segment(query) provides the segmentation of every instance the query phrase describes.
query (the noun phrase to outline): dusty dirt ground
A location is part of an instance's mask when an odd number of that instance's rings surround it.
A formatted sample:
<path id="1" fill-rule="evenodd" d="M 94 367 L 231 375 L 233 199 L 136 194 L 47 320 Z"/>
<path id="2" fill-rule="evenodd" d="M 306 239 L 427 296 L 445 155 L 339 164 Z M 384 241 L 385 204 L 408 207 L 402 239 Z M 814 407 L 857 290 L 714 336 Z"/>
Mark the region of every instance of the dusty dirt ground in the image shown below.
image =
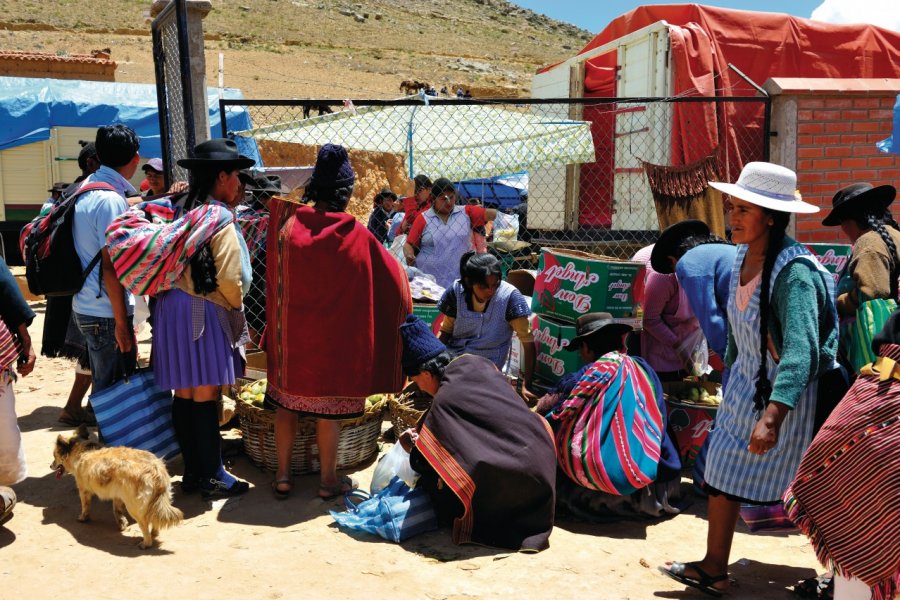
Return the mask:
<path id="1" fill-rule="evenodd" d="M 141 533 L 135 524 L 121 534 L 114 526 L 110 503 L 94 499 L 92 523 L 82 524 L 75 520 L 79 510 L 74 480 L 69 476 L 57 481 L 49 468 L 56 434 L 70 429 L 55 422 L 74 375 L 70 363 L 40 357 L 34 373 L 16 383 L 17 409 L 28 461 L 29 477 L 15 488 L 20 500 L 12 520 L 0 528 L 0 597 L 37 599 L 86 594 L 93 598 L 157 598 L 163 596 L 193 598 L 450 598 L 568 597 L 624 599 L 705 597 L 694 591 L 687 591 L 655 570 L 668 559 L 690 560 L 702 557 L 706 533 L 705 502 L 695 499 L 681 515 L 662 521 L 595 524 L 559 519 L 552 535 L 550 549 L 534 556 L 481 547 L 452 545 L 448 529 L 425 534 L 399 546 L 367 535 L 349 535 L 337 529 L 327 511 L 340 508 L 340 501 L 325 502 L 316 498 L 317 475 L 298 478 L 292 498 L 282 503 L 273 499 L 268 485 L 273 475 L 256 469 L 244 455 L 237 458 L 233 471 L 254 486 L 245 497 L 212 503 L 176 493 L 175 504 L 186 513 L 184 524 L 161 533 L 162 546 L 145 552 L 137 548 Z M 732 554 L 733 598 L 790 598 L 790 586 L 819 569 L 805 536 L 751 534 L 739 523 Z M 39 341 L 45 305 L 33 303 L 38 317 L 30 329 Z M 370 480 L 373 464 L 353 473 L 366 486 Z M 177 461 L 169 469 L 180 473 Z"/>

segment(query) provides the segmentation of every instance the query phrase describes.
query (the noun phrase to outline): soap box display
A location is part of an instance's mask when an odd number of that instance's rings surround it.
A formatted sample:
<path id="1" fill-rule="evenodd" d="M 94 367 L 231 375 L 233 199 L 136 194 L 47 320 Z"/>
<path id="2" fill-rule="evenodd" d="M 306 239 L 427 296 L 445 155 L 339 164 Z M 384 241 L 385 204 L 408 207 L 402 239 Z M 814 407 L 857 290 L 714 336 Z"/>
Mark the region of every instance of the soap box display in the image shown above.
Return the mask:
<path id="1" fill-rule="evenodd" d="M 573 250 L 544 249 L 541 254 L 533 295 L 533 309 L 535 313 L 550 316 L 574 323 L 578 317 L 590 312 L 608 312 L 615 317 L 635 317 L 638 313 L 638 299 L 642 298 L 645 266 L 637 262 L 623 261 Z"/>

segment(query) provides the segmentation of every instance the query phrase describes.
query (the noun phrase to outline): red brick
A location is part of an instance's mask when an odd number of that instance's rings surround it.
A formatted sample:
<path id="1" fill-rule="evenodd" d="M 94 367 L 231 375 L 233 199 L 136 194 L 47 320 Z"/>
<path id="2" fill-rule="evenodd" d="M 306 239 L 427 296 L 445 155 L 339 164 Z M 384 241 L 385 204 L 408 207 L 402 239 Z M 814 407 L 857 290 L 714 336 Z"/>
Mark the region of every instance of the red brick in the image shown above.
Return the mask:
<path id="1" fill-rule="evenodd" d="M 813 110 L 798 110 L 797 115 L 797 119 L 801 121 L 808 121 L 813 119 Z"/>
<path id="2" fill-rule="evenodd" d="M 827 134 L 825 135 L 818 135 L 814 136 L 815 144 L 818 145 L 834 145 L 840 143 L 840 136 L 835 134 Z"/>
<path id="3" fill-rule="evenodd" d="M 852 128 L 852 123 L 849 121 L 834 121 L 826 124 L 825 127 L 825 131 L 828 133 L 846 133 L 851 132 Z"/>
<path id="4" fill-rule="evenodd" d="M 857 110 L 845 110 L 841 111 L 841 118 L 845 120 L 857 120 L 866 119 L 869 113 L 875 111 L 869 111 L 861 109 Z"/>
<path id="5" fill-rule="evenodd" d="M 868 181 L 877 178 L 878 174 L 878 170 L 863 169 L 865 170 L 856 170 L 852 171 L 853 179 L 858 180 Z"/>
<path id="6" fill-rule="evenodd" d="M 851 133 L 849 134 L 844 134 L 840 136 L 841 143 L 846 144 L 858 144 L 866 142 L 866 134 L 857 133 L 855 134 Z"/>
<path id="7" fill-rule="evenodd" d="M 827 121 L 838 120 L 840 117 L 840 111 L 836 110 L 814 110 L 813 113 L 812 119 L 818 121 Z"/>
<path id="8" fill-rule="evenodd" d="M 846 158 L 840 160 L 840 166 L 844 168 L 856 169 L 857 168 L 865 168 L 867 165 L 867 159 L 863 158 Z"/>
<path id="9" fill-rule="evenodd" d="M 871 156 L 879 154 L 878 150 L 873 143 L 859 143 L 853 145 L 852 150 L 852 156 Z M 865 137 L 864 135 L 861 137 Z"/>
<path id="10" fill-rule="evenodd" d="M 814 137 L 811 135 L 797 135 L 797 142 L 798 146 L 806 146 L 814 144 Z"/>
<path id="11" fill-rule="evenodd" d="M 797 162 L 797 171 L 809 171 L 813 169 L 815 165 L 813 159 L 799 159 Z"/>
<path id="12" fill-rule="evenodd" d="M 852 131 L 857 132 L 870 132 L 881 131 L 881 126 L 879 123 L 871 121 L 857 121 L 852 123 Z"/>
<path id="13" fill-rule="evenodd" d="M 825 180 L 839 182 L 848 181 L 851 177 L 850 171 L 830 171 L 824 174 Z"/>
<path id="14" fill-rule="evenodd" d="M 878 153 L 881 155 L 867 159 L 867 166 L 871 168 L 879 168 L 877 169 L 888 167 L 898 166 L 897 159 L 891 156 Z"/>
<path id="15" fill-rule="evenodd" d="M 895 96 L 885 96 L 880 99 L 880 105 L 882 108 L 893 109 L 896 103 L 896 99 Z"/>
<path id="16" fill-rule="evenodd" d="M 819 171 L 815 171 L 808 169 L 804 169 L 798 166 L 797 174 L 799 182 L 810 184 L 821 182 L 825 180 L 824 174 Z"/>
<path id="17" fill-rule="evenodd" d="M 820 229 L 820 223 L 813 221 L 801 221 L 797 220 L 796 227 L 797 231 L 803 232 L 807 232 L 816 230 Z"/>
<path id="18" fill-rule="evenodd" d="M 900 180 L 900 167 L 895 169 L 883 169 L 879 170 L 878 177 L 888 182 L 892 185 L 898 180 Z"/>
<path id="19" fill-rule="evenodd" d="M 808 147 L 798 148 L 797 154 L 798 158 L 822 158 L 825 154 L 825 150 L 821 147 L 817 147 Z"/>
<path id="20" fill-rule="evenodd" d="M 888 130 L 871 133 L 867 135 L 867 142 L 873 145 L 878 142 L 879 142 L 888 137 L 891 136 L 891 132 L 889 128 Z"/>
<path id="21" fill-rule="evenodd" d="M 876 108 L 880 106 L 881 100 L 876 97 L 866 97 L 864 98 L 857 98 L 853 99 L 853 106 L 856 108 Z"/>
<path id="22" fill-rule="evenodd" d="M 875 110 L 868 110 L 868 118 L 874 120 L 887 120 L 892 121 L 893 117 L 893 111 L 886 109 L 879 109 Z"/>
<path id="23" fill-rule="evenodd" d="M 851 155 L 852 149 L 848 146 L 829 146 L 824 149 L 826 157 L 833 157 L 838 158 L 843 157 L 847 157 Z"/>
<path id="24" fill-rule="evenodd" d="M 798 109 L 808 109 L 819 108 L 823 107 L 825 103 L 824 99 L 818 98 L 810 98 L 807 97 L 798 99 Z"/>
<path id="25" fill-rule="evenodd" d="M 852 98 L 834 97 L 829 98 L 825 98 L 825 102 L 824 106 L 827 108 L 851 108 L 853 104 L 852 103 Z"/>
<path id="26" fill-rule="evenodd" d="M 814 161 L 814 169 L 823 170 L 835 169 L 842 166 L 843 160 L 833 159 L 819 159 Z M 843 159 L 846 160 L 853 160 L 851 159 Z M 865 166 L 864 165 L 857 165 L 859 166 Z"/>
<path id="27" fill-rule="evenodd" d="M 798 134 L 820 134 L 824 132 L 825 125 L 821 123 L 813 123 L 806 122 L 798 124 Z"/>

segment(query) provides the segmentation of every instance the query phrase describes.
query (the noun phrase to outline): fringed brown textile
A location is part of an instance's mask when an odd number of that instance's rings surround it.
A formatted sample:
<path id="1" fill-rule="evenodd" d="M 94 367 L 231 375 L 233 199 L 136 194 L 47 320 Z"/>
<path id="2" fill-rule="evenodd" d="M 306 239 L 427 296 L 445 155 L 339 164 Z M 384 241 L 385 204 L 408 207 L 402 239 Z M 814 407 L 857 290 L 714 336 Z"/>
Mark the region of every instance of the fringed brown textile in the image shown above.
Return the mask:
<path id="1" fill-rule="evenodd" d="M 715 149 L 711 155 L 689 165 L 679 166 L 661 166 L 641 161 L 654 197 L 660 230 L 686 219 L 698 219 L 706 223 L 714 234 L 721 237 L 725 236 L 724 208 L 721 193 L 708 185 L 708 181 L 721 181 L 718 160 Z"/>

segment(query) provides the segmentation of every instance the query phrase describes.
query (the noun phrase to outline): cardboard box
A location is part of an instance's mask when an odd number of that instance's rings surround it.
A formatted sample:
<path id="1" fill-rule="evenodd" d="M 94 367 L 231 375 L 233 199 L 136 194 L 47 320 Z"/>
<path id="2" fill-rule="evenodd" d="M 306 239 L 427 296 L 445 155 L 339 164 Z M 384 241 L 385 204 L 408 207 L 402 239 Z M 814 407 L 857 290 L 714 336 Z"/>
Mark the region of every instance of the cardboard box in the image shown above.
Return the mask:
<path id="1" fill-rule="evenodd" d="M 663 382 L 663 388 L 667 410 L 667 417 L 669 426 L 674 433 L 676 443 L 678 447 L 683 469 L 691 468 L 714 423 L 718 407 L 714 405 L 704 405 L 681 401 L 675 395 L 683 395 L 692 388 L 703 388 L 710 394 L 716 394 L 720 386 L 716 383 L 705 381 L 684 381 L 682 382 Z"/>
<path id="2" fill-rule="evenodd" d="M 833 275 L 835 284 L 837 284 L 839 276 L 843 270 L 850 258 L 852 250 L 852 245 L 842 244 L 808 243 L 805 245 L 816 257 L 823 266 Z"/>
<path id="3" fill-rule="evenodd" d="M 579 353 L 566 351 L 569 342 L 576 336 L 575 326 L 543 315 L 535 315 L 532 319 L 532 325 L 536 348 L 535 367 L 535 376 L 547 382 L 555 384 L 566 374 L 577 370 L 582 366 Z"/>
<path id="4" fill-rule="evenodd" d="M 572 250 L 543 249 L 534 288 L 533 307 L 536 314 L 549 315 L 573 323 L 581 315 L 592 312 L 608 312 L 615 317 L 638 317 L 638 303 L 636 299 L 642 297 L 645 267 L 642 263 L 619 260 Z"/>
<path id="5" fill-rule="evenodd" d="M 417 316 L 428 324 L 436 336 L 439 332 L 440 325 L 444 317 L 435 304 L 413 303 L 413 314 Z"/>

